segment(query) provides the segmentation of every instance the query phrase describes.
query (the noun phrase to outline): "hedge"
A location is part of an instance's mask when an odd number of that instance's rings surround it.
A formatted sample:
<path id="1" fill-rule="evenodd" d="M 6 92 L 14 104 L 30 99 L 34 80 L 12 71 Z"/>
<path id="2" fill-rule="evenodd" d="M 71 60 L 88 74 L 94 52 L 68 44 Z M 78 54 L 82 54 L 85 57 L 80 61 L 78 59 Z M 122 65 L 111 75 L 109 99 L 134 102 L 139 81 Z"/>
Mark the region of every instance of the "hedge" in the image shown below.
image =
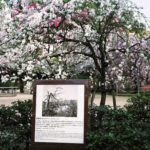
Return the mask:
<path id="1" fill-rule="evenodd" d="M 114 110 L 111 106 L 104 106 L 102 107 L 96 106 L 92 108 L 89 108 L 89 112 L 90 116 L 89 121 L 89 131 L 87 136 L 88 144 L 88 150 L 146 150 L 150 150 L 150 95 L 140 94 L 134 96 L 128 100 L 128 104 L 123 108 L 118 108 Z M 10 106 L 0 106 L 0 150 L 31 150 L 31 121 L 32 115 L 31 117 L 32 102 L 30 99 L 25 101 L 19 101 L 15 102 Z"/>

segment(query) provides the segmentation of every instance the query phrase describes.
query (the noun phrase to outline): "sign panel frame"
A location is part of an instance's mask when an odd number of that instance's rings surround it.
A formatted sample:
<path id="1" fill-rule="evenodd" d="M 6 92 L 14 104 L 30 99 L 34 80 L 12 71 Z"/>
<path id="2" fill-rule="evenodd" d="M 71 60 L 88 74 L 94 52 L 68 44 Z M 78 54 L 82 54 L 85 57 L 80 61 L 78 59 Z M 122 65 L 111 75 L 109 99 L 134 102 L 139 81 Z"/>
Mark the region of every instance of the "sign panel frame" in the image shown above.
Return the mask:
<path id="1" fill-rule="evenodd" d="M 90 84 L 88 80 L 36 80 L 33 84 L 33 98 L 32 121 L 32 137 L 31 150 L 40 150 L 42 149 L 47 150 L 53 149 L 51 150 L 85 150 L 87 145 L 86 137 L 88 129 L 88 101 L 90 94 Z"/>

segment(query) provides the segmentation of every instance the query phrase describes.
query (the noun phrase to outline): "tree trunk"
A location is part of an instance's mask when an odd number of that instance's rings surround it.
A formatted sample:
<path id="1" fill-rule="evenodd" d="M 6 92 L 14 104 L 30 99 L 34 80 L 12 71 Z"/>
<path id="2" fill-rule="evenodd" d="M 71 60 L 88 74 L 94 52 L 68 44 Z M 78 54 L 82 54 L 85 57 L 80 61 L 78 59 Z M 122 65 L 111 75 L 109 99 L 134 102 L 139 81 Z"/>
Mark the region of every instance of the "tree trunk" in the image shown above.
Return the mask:
<path id="1" fill-rule="evenodd" d="M 138 93 L 138 86 L 137 77 L 134 81 L 134 88 L 133 91 L 134 89 L 133 93 Z"/>
<path id="2" fill-rule="evenodd" d="M 20 93 L 24 93 L 24 83 L 21 77 L 19 80 L 19 83 Z"/>
<path id="3" fill-rule="evenodd" d="M 116 103 L 116 86 L 114 82 L 113 81 L 112 79 L 111 84 L 111 91 L 113 103 L 114 110 L 115 109 L 117 108 Z"/>
<path id="4" fill-rule="evenodd" d="M 98 88 L 99 83 L 99 79 L 95 79 L 95 80 L 93 84 L 93 90 L 91 100 L 91 107 L 93 107 L 93 103 L 95 98 L 96 92 Z"/>
<path id="5" fill-rule="evenodd" d="M 94 91 L 93 90 L 91 98 L 91 102 L 90 106 L 93 107 L 93 103 L 95 98 L 96 92 L 95 88 Z"/>
<path id="6" fill-rule="evenodd" d="M 106 101 L 106 91 L 102 92 L 101 93 L 101 99 L 100 106 L 104 106 Z"/>
<path id="7" fill-rule="evenodd" d="M 103 72 L 101 80 L 101 99 L 100 106 L 104 106 L 106 101 L 106 87 L 105 83 L 106 81 L 105 76 L 105 72 Z"/>
<path id="8" fill-rule="evenodd" d="M 118 108 L 117 107 L 116 104 L 116 97 L 115 90 L 112 90 L 112 94 L 113 104 L 114 109 Z"/>
<path id="9" fill-rule="evenodd" d="M 101 78 L 100 76 L 101 80 L 101 99 L 100 106 L 104 106 L 106 101 L 106 83 L 105 85 L 106 81 L 106 69 L 107 65 L 105 61 L 105 57 L 103 53 L 102 52 L 101 65 Z"/>

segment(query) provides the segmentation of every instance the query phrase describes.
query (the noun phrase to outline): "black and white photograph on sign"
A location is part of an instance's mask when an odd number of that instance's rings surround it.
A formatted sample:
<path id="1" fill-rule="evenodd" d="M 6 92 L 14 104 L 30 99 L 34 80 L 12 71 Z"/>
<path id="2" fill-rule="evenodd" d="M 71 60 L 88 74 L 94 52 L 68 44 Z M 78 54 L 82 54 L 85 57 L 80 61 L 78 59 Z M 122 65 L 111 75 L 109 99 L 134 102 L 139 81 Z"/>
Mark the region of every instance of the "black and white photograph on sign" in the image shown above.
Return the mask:
<path id="1" fill-rule="evenodd" d="M 45 96 L 44 94 L 44 98 L 42 104 L 42 114 L 43 118 L 45 116 L 64 117 L 77 117 L 77 99 L 70 99 L 66 97 L 65 99 L 63 95 L 64 93 L 62 92 L 66 89 L 63 87 L 54 87 L 54 90 L 51 90 L 47 89 L 47 92 Z"/>

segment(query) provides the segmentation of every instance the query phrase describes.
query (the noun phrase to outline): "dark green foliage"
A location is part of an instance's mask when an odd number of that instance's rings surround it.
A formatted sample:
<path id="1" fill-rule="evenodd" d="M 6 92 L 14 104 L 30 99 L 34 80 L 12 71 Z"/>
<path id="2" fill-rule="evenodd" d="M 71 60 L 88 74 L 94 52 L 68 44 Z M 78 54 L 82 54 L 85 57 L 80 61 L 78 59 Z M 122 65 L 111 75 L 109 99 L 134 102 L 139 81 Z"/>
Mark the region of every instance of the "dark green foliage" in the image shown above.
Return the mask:
<path id="1" fill-rule="evenodd" d="M 3 5 L 2 0 L 0 0 L 0 10 L 3 8 L 4 4 Z"/>
<path id="2" fill-rule="evenodd" d="M 149 122 L 150 120 L 150 93 L 140 93 L 142 94 L 138 94 L 132 97 L 128 100 L 128 105 L 125 106 L 125 107 L 128 111 L 128 112 L 132 114 L 137 118 L 135 119 L 140 120 L 145 122 Z"/>
<path id="3" fill-rule="evenodd" d="M 115 110 L 109 106 L 99 107 L 98 106 L 91 109 L 90 114 L 90 131 L 88 135 L 89 144 L 88 146 L 89 150 L 142 150 L 150 150 L 150 97 L 147 95 L 138 95 L 134 97 L 133 97 L 129 100 L 130 104 L 124 108 L 118 108 Z"/>
<path id="4" fill-rule="evenodd" d="M 150 94 L 145 95 L 143 94 L 139 95 L 133 97 L 129 99 L 129 104 L 123 108 L 118 108 L 114 110 L 112 107 L 106 106 L 96 106 L 90 109 L 89 114 L 90 112 L 90 127 L 88 135 L 88 150 L 150 150 Z M 19 101 L 15 102 L 12 106 L 8 107 L 4 106 L 0 106 L 0 150 L 30 150 L 31 136 L 31 114 L 32 100 L 26 101 Z"/>
<path id="5" fill-rule="evenodd" d="M 32 101 L 30 100 L 26 101 L 20 101 L 14 102 L 12 106 L 0 106 L 0 149 L 3 150 L 28 150 L 30 149 L 31 137 L 31 115 Z"/>

